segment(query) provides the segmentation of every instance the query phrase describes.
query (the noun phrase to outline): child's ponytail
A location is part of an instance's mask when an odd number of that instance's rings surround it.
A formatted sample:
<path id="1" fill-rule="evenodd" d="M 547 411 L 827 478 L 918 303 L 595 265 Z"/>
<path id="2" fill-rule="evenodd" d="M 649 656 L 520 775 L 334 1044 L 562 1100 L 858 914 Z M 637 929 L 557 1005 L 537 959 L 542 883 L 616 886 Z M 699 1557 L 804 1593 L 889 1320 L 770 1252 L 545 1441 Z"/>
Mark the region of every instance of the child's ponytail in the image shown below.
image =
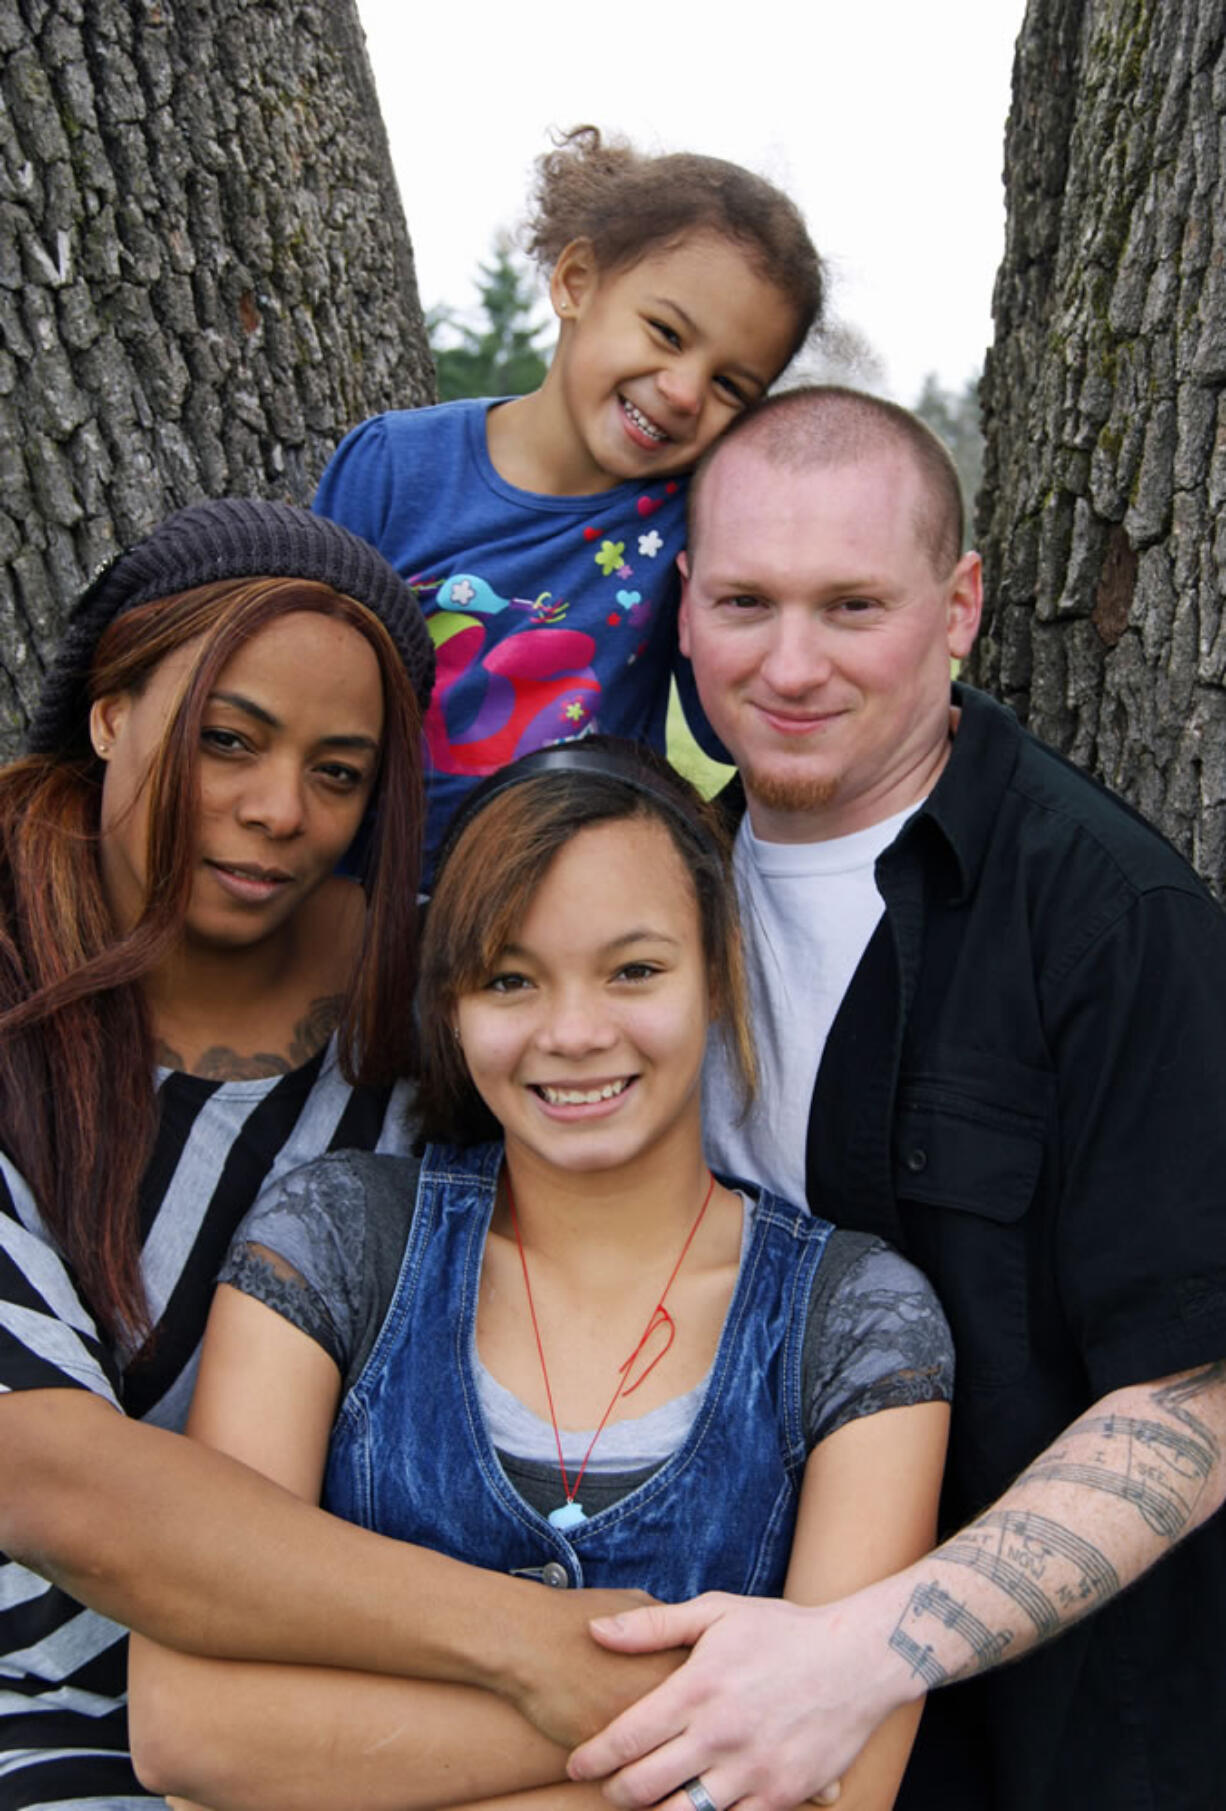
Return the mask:
<path id="1" fill-rule="evenodd" d="M 525 230 L 526 249 L 541 265 L 550 270 L 566 245 L 577 239 L 589 240 L 601 271 L 632 265 L 654 246 L 675 242 L 686 234 L 705 229 L 742 246 L 762 276 L 784 295 L 796 313 L 797 329 L 790 356 L 794 355 L 820 320 L 823 298 L 823 269 L 797 206 L 772 183 L 736 164 L 692 153 L 640 154 L 624 139 L 605 139 L 596 127 L 584 124 L 558 136 L 555 148 L 538 159 L 536 188 Z"/>

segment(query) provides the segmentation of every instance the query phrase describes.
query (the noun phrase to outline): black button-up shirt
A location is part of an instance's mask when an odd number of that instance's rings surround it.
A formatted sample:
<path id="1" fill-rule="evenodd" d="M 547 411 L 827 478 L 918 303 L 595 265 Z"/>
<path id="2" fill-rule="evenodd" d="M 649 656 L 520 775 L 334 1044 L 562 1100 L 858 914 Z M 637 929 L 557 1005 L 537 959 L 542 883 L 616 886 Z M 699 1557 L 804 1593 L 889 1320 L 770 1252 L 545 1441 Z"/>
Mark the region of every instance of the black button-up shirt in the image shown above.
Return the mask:
<path id="1" fill-rule="evenodd" d="M 943 1518 L 946 1532 L 989 1504 L 1066 1425 L 1106 1392 L 1226 1357 L 1226 917 L 1182 859 L 1132 810 L 1021 729 L 1011 715 L 982 694 L 954 687 L 962 718 L 937 787 L 876 865 L 886 908 L 829 1035 L 813 1098 L 806 1155 L 810 1203 L 839 1224 L 883 1233 L 930 1276 L 952 1325 L 959 1365 Z M 1127 1806 L 1204 1811 L 1226 1791 L 1226 1528 L 1218 1517 L 1099 1614 L 1015 1666 L 933 1698 L 900 1805 L 1028 1811 Z"/>

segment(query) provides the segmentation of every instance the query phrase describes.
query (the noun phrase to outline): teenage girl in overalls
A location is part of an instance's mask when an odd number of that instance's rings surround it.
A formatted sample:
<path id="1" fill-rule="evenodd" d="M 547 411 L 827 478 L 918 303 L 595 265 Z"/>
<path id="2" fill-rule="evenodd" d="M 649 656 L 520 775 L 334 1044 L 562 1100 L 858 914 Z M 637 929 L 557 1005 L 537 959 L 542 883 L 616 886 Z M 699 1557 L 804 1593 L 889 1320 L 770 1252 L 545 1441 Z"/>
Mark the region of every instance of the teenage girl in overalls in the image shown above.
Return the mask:
<path id="1" fill-rule="evenodd" d="M 211 1321 L 191 1431 L 349 1520 L 543 1586 L 632 1586 L 673 1601 L 710 1589 L 827 1601 L 908 1563 L 932 1540 L 945 1437 L 950 1356 L 944 1321 L 925 1281 L 891 1251 L 753 1187 L 713 1177 L 704 1164 L 699 1081 L 708 1028 L 717 1023 L 750 1078 L 738 939 L 723 839 L 709 811 L 669 769 L 641 751 L 591 742 L 528 756 L 473 796 L 444 850 L 426 931 L 421 994 L 426 1152 L 420 1160 L 339 1154 L 301 1171 L 249 1218 L 230 1256 Z M 218 1785 L 246 1767 L 270 1778 L 269 1803 L 326 1803 L 327 1764 L 307 1733 L 293 1675 L 188 1666 L 144 1648 L 134 1690 L 139 1732 L 142 1670 L 161 1692 L 160 1786 L 224 1804 Z M 492 1695 L 435 1686 L 416 1714 L 406 1698 L 379 1723 L 368 1702 L 349 1740 L 346 1805 L 438 1804 L 561 1782 L 565 1754 L 487 1724 Z M 890 1805 L 915 1725 L 901 1717 L 874 1737 L 843 1783 L 845 1805 Z M 596 1803 L 596 1788 L 556 1784 L 527 1802 Z M 235 1706 L 233 1732 L 218 1736 L 217 1694 Z"/>

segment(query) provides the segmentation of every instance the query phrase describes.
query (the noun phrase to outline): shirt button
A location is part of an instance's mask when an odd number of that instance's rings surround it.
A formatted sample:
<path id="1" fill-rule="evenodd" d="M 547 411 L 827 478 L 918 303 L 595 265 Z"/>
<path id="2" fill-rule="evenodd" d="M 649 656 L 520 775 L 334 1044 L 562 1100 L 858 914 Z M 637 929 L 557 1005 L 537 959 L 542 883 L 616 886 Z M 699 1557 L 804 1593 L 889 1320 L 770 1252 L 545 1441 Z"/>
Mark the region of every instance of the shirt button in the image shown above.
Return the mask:
<path id="1" fill-rule="evenodd" d="M 908 1152 L 905 1160 L 908 1169 L 913 1173 L 918 1174 L 926 1168 L 928 1160 L 927 1152 L 921 1148 L 915 1148 Z"/>
<path id="2" fill-rule="evenodd" d="M 546 1586 L 564 1589 L 569 1587 L 569 1577 L 565 1566 L 556 1560 L 546 1563 L 542 1569 L 541 1575 L 542 1581 Z"/>

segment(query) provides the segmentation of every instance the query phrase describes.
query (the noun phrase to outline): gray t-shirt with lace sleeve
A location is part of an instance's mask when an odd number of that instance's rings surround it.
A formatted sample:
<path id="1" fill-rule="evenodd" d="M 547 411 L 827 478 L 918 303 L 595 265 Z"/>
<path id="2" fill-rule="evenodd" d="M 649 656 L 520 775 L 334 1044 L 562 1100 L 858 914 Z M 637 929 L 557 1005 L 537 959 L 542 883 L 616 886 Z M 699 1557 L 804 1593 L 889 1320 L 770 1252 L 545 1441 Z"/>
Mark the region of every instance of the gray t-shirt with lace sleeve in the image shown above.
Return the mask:
<path id="1" fill-rule="evenodd" d="M 219 1277 L 288 1318 L 329 1353 L 349 1389 L 367 1362 L 394 1294 L 410 1226 L 421 1167 L 416 1159 L 346 1152 L 333 1154 L 293 1172 L 259 1202 L 240 1227 Z M 951 1399 L 954 1353 L 946 1321 L 930 1285 L 916 1268 L 871 1235 L 834 1230 L 816 1275 L 809 1305 L 803 1360 L 806 1439 L 810 1449 L 853 1419 L 888 1408 Z M 676 1402 L 610 1428 L 600 1471 L 589 1470 L 584 1494 L 591 1513 L 605 1507 L 647 1477 L 684 1439 L 703 1398 L 703 1385 Z M 557 1473 L 553 1429 L 513 1399 L 478 1365 L 478 1386 L 491 1437 L 517 1490 L 543 1512 L 555 1501 Z"/>

